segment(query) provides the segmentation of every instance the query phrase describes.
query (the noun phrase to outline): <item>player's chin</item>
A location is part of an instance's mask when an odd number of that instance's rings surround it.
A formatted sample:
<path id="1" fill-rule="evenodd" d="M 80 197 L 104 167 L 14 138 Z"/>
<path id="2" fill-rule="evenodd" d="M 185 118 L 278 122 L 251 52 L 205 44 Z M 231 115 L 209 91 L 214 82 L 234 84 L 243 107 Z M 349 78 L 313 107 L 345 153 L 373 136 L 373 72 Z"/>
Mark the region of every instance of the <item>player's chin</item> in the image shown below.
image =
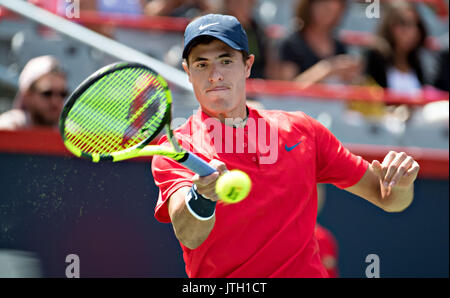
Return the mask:
<path id="1" fill-rule="evenodd" d="M 223 95 L 217 94 L 206 94 L 205 102 L 206 102 L 213 106 L 218 106 L 227 105 L 227 99 L 228 97 Z"/>
<path id="2" fill-rule="evenodd" d="M 226 113 L 233 109 L 233 103 L 228 99 L 224 98 L 220 98 L 213 101 L 210 101 L 211 105 L 210 105 L 213 110 L 214 110 L 218 113 Z"/>

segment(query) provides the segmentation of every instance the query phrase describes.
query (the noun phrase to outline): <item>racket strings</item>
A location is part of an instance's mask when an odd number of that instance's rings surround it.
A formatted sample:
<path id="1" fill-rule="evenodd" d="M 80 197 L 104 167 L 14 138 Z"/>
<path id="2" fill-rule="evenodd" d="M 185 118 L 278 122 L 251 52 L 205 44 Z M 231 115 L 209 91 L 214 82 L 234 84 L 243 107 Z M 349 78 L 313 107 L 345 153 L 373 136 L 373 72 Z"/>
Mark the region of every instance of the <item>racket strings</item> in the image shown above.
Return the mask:
<path id="1" fill-rule="evenodd" d="M 125 109 L 124 106 L 126 102 L 118 100 L 112 103 L 114 104 L 104 105 L 106 117 L 97 119 L 94 121 L 88 123 L 92 124 L 88 128 L 94 129 L 94 135 L 99 136 L 98 140 L 95 144 L 98 148 L 100 152 L 106 152 L 117 149 L 117 139 L 121 138 L 120 127 L 126 124 L 124 120 L 115 116 Z M 126 81 L 122 81 L 115 85 L 106 93 L 101 96 L 106 98 L 122 98 L 126 95 L 125 91 Z M 108 131 L 108 134 L 104 133 Z"/>
<path id="2" fill-rule="evenodd" d="M 122 132 L 125 128 L 128 122 L 124 121 L 120 122 L 114 121 L 112 124 L 111 121 L 104 124 L 103 126 L 108 126 L 115 125 L 114 130 L 120 134 L 105 142 L 105 139 L 101 139 L 98 143 L 105 145 L 112 145 L 108 147 L 103 146 L 99 149 L 106 151 L 112 151 L 118 150 L 121 144 L 123 148 L 126 146 L 129 140 L 133 141 L 133 137 L 137 130 L 134 130 L 132 134 L 128 129 L 128 132 L 124 136 L 125 141 L 123 140 L 119 143 L 123 136 Z M 135 121 L 134 115 L 138 115 L 143 112 L 143 108 L 131 114 L 131 121 Z M 131 146 L 137 143 L 143 139 L 143 138 L 139 139 L 135 139 L 135 143 L 130 143 Z M 130 111 L 128 111 L 128 115 L 126 118 L 130 119 Z M 124 90 L 119 87 L 119 90 Z M 123 97 L 123 94 L 118 95 Z M 134 93 L 133 96 L 136 96 Z M 109 141 L 113 141 L 112 143 Z"/>
<path id="3" fill-rule="evenodd" d="M 125 149 L 135 145 L 143 141 L 153 134 L 160 126 L 166 111 L 166 87 L 150 72 L 144 69 L 129 68 L 110 73 L 96 82 L 81 95 L 67 116 L 65 127 L 65 135 L 72 145 L 84 152 L 93 153 L 108 153 Z"/>
<path id="4" fill-rule="evenodd" d="M 109 77 L 104 77 L 100 80 L 83 94 L 77 104 L 73 107 L 67 121 L 73 121 L 77 123 L 79 129 L 74 132 L 72 141 L 74 145 L 78 147 L 85 152 L 106 152 L 112 140 L 114 140 L 114 131 L 110 128 L 114 127 L 113 123 L 118 121 L 111 112 L 115 110 L 120 111 L 120 106 L 124 104 L 124 101 L 117 100 L 111 103 L 108 99 L 113 98 L 115 92 L 119 96 L 123 96 L 122 91 L 125 86 L 125 79 L 118 83 L 118 74 L 112 73 Z M 120 133 L 118 133 L 116 138 L 120 137 Z"/>
<path id="5" fill-rule="evenodd" d="M 152 133 L 157 129 L 152 125 L 156 120 L 161 119 L 160 116 L 159 110 L 161 106 L 158 100 L 155 100 L 159 93 L 155 93 L 149 100 L 142 103 L 139 99 L 136 104 L 137 106 L 141 105 L 136 112 L 135 104 L 134 106 L 135 100 L 130 107 L 129 113 L 130 123 L 126 129 L 124 133 L 123 140 L 121 144 L 126 147 L 127 142 L 131 141 L 133 136 L 140 132 L 142 137 L 145 139 L 148 135 Z M 152 92 L 151 90 L 144 90 L 137 98 L 147 97 L 147 93 Z M 145 125 L 145 124 L 150 121 L 149 125 Z M 144 130 L 141 128 L 145 128 Z"/>
<path id="6" fill-rule="evenodd" d="M 115 100 L 112 102 L 104 102 L 115 95 L 123 98 L 127 95 L 124 90 L 126 87 L 126 81 L 124 80 L 117 82 L 117 74 L 113 73 L 110 75 L 116 78 L 102 78 L 102 81 L 108 83 L 106 85 L 99 81 L 99 85 L 92 86 L 80 99 L 83 100 L 85 105 L 78 105 L 80 116 L 79 121 L 88 124 L 90 123 L 94 129 L 102 130 L 112 125 L 116 119 L 110 116 L 114 116 L 113 110 L 117 110 L 119 112 L 121 106 L 125 104 L 125 102 L 120 100 Z M 102 116 L 105 118 L 97 118 Z M 97 117 L 93 119 L 89 118 Z"/>

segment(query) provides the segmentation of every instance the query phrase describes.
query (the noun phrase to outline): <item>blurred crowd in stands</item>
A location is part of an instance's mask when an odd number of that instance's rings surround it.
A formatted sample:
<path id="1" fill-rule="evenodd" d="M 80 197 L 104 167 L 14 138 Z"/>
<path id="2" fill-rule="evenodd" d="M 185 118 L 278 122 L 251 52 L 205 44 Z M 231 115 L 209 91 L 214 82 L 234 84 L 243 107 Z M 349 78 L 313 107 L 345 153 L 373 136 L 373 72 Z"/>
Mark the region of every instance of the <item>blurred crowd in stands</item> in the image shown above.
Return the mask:
<path id="1" fill-rule="evenodd" d="M 0 128 L 10 130 L 27 128 L 32 127 L 56 127 L 63 106 L 64 100 L 68 95 L 66 78 L 58 60 L 51 56 L 42 56 L 31 59 L 25 66 L 19 78 L 19 89 L 13 103 L 14 108 L 0 115 Z"/>
<path id="2" fill-rule="evenodd" d="M 255 54 L 256 59 L 252 71 L 251 78 L 294 81 L 306 87 L 317 83 L 330 84 L 344 84 L 362 86 L 378 86 L 407 96 L 416 94 L 426 86 L 449 92 L 448 62 L 449 56 L 448 43 L 438 52 L 433 52 L 437 67 L 431 71 L 423 71 L 428 67 L 421 58 L 421 50 L 425 47 L 428 35 L 424 20 L 416 7 L 416 1 L 382 1 L 380 19 L 372 42 L 357 54 L 350 52 L 348 46 L 339 37 L 338 26 L 346 16 L 350 0 L 304 0 L 292 1 L 292 25 L 281 38 L 274 40 L 268 32 L 267 26 L 256 17 L 254 11 L 258 0 L 128 0 L 124 1 L 112 0 L 30 0 L 28 1 L 61 16 L 67 7 L 77 1 L 81 14 L 85 11 L 96 11 L 101 13 L 122 14 L 151 18 L 157 16 L 179 17 L 191 19 L 206 13 L 222 13 L 236 16 L 247 31 L 251 53 Z M 58 70 L 57 61 L 51 57 L 40 57 L 30 61 L 20 75 L 19 91 L 14 103 L 14 110 L 0 116 L 0 129 L 11 129 L 33 125 L 53 126 L 57 124 L 56 110 L 60 109 L 67 90 L 64 73 Z M 352 101 L 348 103 L 349 109 L 357 111 L 367 116 L 380 116 L 398 110 L 398 105 L 388 106 L 384 104 L 364 101 Z M 114 27 L 102 24 L 88 26 L 92 29 L 107 36 L 114 38 Z"/>

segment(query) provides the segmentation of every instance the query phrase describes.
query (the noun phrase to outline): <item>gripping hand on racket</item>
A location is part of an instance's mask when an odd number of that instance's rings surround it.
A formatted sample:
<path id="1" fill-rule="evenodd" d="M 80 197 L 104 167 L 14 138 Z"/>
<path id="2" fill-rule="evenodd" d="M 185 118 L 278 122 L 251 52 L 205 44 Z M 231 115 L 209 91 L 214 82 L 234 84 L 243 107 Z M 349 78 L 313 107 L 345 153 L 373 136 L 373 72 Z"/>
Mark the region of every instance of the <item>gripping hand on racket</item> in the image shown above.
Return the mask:
<path id="1" fill-rule="evenodd" d="M 217 180 L 223 173 L 227 172 L 226 165 L 222 162 L 218 160 L 213 159 L 209 164 L 211 166 L 217 170 L 217 171 L 207 176 L 201 177 L 197 173 L 193 178 L 193 182 L 197 188 L 197 192 L 203 196 L 203 197 L 212 201 L 218 201 L 219 198 L 215 190 Z"/>

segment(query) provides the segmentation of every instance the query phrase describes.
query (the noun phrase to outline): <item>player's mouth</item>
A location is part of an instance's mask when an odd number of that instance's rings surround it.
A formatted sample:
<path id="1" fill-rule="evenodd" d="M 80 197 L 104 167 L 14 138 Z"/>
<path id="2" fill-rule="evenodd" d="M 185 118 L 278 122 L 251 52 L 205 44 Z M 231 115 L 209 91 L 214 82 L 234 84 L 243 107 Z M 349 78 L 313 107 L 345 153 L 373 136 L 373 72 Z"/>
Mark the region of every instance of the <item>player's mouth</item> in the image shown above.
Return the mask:
<path id="1" fill-rule="evenodd" d="M 226 86 L 215 86 L 217 87 L 210 88 L 206 90 L 207 94 L 209 92 L 217 92 L 229 90 L 230 88 Z"/>

